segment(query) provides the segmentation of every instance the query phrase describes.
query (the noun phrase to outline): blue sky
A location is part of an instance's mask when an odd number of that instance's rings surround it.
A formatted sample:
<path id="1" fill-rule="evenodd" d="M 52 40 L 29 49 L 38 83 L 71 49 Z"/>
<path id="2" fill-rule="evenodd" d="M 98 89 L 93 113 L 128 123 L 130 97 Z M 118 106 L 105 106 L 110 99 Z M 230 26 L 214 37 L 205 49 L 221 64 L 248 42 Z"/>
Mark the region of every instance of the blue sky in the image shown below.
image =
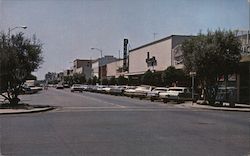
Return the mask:
<path id="1" fill-rule="evenodd" d="M 23 31 L 27 37 L 31 37 L 34 33 L 43 42 L 43 50 L 44 62 L 41 67 L 35 74 L 40 79 L 44 79 L 44 74 L 49 71 L 54 72 L 59 72 L 72 66 L 72 61 L 77 58 L 84 59 L 96 58 L 101 55 L 96 51 L 91 51 L 90 47 L 102 48 L 105 55 L 113 55 L 117 57 L 120 49 L 122 57 L 123 41 L 124 38 L 129 38 L 130 48 L 135 48 L 146 43 L 154 41 L 154 37 L 153 33 L 157 33 L 156 40 L 173 34 L 184 35 L 196 35 L 201 29 L 203 33 L 210 29 L 214 30 L 218 28 L 225 29 L 248 29 L 249 21 L 249 5 L 247 0 L 151 0 L 0 0 L 0 30 L 7 32 L 8 28 L 23 25 L 28 26 L 27 30 L 15 29 L 12 33 Z"/>

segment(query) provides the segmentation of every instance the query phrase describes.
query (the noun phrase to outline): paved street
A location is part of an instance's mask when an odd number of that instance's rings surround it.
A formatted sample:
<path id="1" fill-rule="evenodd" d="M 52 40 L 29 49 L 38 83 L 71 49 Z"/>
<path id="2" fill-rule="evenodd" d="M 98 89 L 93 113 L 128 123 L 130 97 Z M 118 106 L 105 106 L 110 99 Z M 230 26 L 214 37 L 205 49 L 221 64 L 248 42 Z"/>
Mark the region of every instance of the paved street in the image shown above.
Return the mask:
<path id="1" fill-rule="evenodd" d="M 166 104 L 159 102 L 151 102 L 148 100 L 133 99 L 125 97 L 106 95 L 86 92 L 82 93 L 72 93 L 68 90 L 58 90 L 50 88 L 48 91 L 43 91 L 38 94 L 22 96 L 23 102 L 34 104 L 59 106 L 56 110 L 41 113 L 12 115 L 0 115 L 0 128 L 1 135 L 0 140 L 1 148 L 0 152 L 6 156 L 38 156 L 42 155 L 61 156 L 166 156 L 211 156 L 248 156 L 250 153 L 250 116 L 249 112 L 236 112 L 178 108 L 171 104 Z"/>

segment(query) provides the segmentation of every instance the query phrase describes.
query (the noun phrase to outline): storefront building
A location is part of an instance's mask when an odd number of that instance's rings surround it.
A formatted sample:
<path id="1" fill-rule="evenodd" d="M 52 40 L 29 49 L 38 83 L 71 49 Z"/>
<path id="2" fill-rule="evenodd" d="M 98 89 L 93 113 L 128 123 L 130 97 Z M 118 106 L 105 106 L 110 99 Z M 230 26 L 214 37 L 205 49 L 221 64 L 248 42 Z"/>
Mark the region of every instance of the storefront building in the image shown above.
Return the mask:
<path id="1" fill-rule="evenodd" d="M 182 53 L 180 47 L 181 43 L 185 40 L 191 37 L 192 36 L 176 35 L 172 35 L 157 41 L 147 44 L 131 50 L 129 52 L 129 73 L 126 75 L 137 75 L 144 74 L 147 70 L 156 71 L 164 71 L 167 67 L 171 66 L 175 66 L 178 69 L 183 68 L 183 60 Z"/>

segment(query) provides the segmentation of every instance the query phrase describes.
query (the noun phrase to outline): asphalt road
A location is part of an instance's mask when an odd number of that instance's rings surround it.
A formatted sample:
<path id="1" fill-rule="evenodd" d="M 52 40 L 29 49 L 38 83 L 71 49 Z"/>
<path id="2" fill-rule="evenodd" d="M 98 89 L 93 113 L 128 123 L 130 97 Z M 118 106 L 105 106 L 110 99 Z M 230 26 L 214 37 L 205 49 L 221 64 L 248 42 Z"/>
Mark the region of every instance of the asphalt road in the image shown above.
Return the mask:
<path id="1" fill-rule="evenodd" d="M 58 106 L 58 109 L 48 112 L 32 114 L 4 115 L 0 115 L 0 147 L 2 155 L 9 156 L 78 156 L 190 156 L 246 156 L 250 155 L 250 114 L 246 112 L 238 112 L 218 111 L 178 108 L 171 104 L 166 104 L 159 102 L 151 102 L 147 100 L 131 99 L 131 98 L 91 93 L 72 93 L 67 90 L 62 90 L 50 89 L 47 91 L 43 91 L 38 94 L 30 95 L 22 97 L 23 101 L 27 103 Z"/>

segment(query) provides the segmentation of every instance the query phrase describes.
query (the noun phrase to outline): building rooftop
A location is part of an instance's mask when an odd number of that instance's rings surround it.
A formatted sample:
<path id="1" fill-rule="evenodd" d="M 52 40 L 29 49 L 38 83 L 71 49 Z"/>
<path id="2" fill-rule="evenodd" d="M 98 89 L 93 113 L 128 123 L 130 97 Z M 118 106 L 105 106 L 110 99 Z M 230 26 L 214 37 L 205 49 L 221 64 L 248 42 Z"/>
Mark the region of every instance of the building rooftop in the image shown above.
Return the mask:
<path id="1" fill-rule="evenodd" d="M 145 47 L 158 43 L 169 39 L 175 36 L 186 37 L 193 37 L 193 35 L 172 35 L 167 37 L 151 42 L 146 44 L 145 44 L 136 48 L 129 50 L 129 52 L 131 52 Z"/>

